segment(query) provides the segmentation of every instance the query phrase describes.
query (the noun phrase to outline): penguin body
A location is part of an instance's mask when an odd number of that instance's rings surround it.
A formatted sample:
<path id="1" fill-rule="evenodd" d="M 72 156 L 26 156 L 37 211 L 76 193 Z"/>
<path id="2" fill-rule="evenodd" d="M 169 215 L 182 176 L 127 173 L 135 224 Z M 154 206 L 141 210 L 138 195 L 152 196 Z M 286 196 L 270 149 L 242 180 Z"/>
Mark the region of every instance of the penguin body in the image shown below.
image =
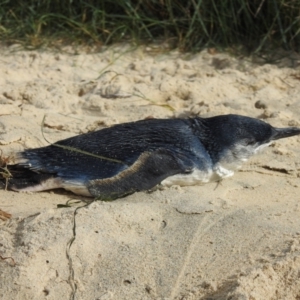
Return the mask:
<path id="1" fill-rule="evenodd" d="M 19 191 L 39 191 L 57 188 L 63 188 L 74 193 L 106 200 L 119 198 L 135 192 L 151 189 L 157 184 L 170 185 L 174 184 L 189 185 L 219 180 L 233 175 L 235 170 L 260 149 L 268 145 L 274 140 L 300 134 L 300 128 L 275 128 L 261 120 L 237 115 L 223 115 L 209 118 L 173 119 L 150 119 L 116 125 L 111 127 L 62 140 L 45 147 L 25 150 L 17 155 L 17 164 L 6 166 L 11 175 L 7 182 L 8 189 Z M 2 178 L 2 186 L 6 179 Z"/>

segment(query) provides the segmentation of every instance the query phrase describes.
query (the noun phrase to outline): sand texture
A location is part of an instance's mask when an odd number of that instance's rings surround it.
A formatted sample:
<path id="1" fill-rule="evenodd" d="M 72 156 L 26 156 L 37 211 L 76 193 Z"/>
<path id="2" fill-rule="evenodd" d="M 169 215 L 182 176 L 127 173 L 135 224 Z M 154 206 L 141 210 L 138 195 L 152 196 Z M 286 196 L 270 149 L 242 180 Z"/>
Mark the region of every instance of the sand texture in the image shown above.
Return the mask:
<path id="1" fill-rule="evenodd" d="M 75 211 L 84 202 L 76 203 L 69 207 L 57 208 L 58 204 L 86 199 L 61 190 L 36 193 L 22 193 L 0 190 L 0 299 L 83 299 L 87 300 L 122 299 L 239 299 L 243 300 L 300 299 L 300 136 L 278 141 L 250 160 L 234 176 L 217 184 L 213 183 L 202 186 L 159 188 L 151 192 L 141 192 L 113 202 L 94 202 Z M 49 51 L 13 51 L 14 47 L 0 49 L 0 148 L 2 156 L 12 160 L 15 152 L 23 149 L 44 146 L 63 138 L 124 122 L 152 117 L 159 118 L 205 116 L 232 113 L 261 118 L 277 127 L 300 126 L 300 58 L 281 60 L 277 65 L 263 64 L 210 50 L 195 54 L 164 53 L 143 47 L 136 49 L 121 45 L 109 48 L 101 53 L 87 53 L 80 51 L 74 54 Z"/>

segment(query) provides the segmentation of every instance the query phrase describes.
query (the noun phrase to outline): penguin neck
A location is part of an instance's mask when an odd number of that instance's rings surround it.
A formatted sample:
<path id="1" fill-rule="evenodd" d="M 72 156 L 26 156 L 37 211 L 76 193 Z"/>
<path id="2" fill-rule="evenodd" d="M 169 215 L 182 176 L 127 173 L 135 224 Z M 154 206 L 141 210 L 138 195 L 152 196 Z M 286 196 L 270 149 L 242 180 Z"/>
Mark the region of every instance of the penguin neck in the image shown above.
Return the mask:
<path id="1" fill-rule="evenodd" d="M 232 176 L 237 168 L 239 168 L 239 161 L 234 161 L 234 163 L 228 163 L 229 161 L 224 160 L 224 151 L 220 142 L 220 138 L 217 133 L 214 126 L 211 125 L 207 119 L 195 118 L 192 126 L 194 134 L 196 135 L 204 147 L 210 157 L 212 164 L 213 172 L 210 181 L 215 181 Z"/>
<path id="2" fill-rule="evenodd" d="M 209 123 L 208 125 L 207 119 L 206 119 L 198 117 L 193 119 L 192 128 L 194 133 L 198 138 L 206 150 L 210 157 L 213 163 L 214 164 L 218 162 L 221 150 L 218 141 L 215 139 L 217 138 L 210 125 Z"/>

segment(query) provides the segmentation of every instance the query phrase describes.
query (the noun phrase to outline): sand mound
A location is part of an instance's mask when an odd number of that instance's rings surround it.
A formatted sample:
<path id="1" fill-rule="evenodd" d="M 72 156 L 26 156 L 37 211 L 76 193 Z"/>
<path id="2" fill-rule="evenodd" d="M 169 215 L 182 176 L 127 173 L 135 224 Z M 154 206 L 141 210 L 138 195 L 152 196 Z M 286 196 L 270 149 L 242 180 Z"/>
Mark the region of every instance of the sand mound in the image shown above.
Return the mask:
<path id="1" fill-rule="evenodd" d="M 228 299 L 271 299 L 269 300 L 278 299 L 299 299 L 300 295 L 299 277 L 300 263 L 299 252 L 297 256 L 290 256 L 273 264 L 267 264 L 260 268 L 253 270 L 248 274 L 239 278 L 237 286 L 232 293 L 229 293 Z"/>

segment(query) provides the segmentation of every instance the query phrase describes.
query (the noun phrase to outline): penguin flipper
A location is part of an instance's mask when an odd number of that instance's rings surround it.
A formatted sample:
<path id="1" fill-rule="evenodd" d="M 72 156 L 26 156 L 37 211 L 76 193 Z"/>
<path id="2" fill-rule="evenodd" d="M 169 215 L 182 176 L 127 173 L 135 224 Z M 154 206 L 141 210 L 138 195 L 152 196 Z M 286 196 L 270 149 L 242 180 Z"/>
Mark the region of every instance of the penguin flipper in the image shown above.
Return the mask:
<path id="1" fill-rule="evenodd" d="M 181 173 L 191 173 L 193 165 L 191 161 L 181 158 L 174 154 L 170 150 L 164 149 L 159 149 L 154 151 L 148 151 L 141 154 L 135 163 L 115 176 L 110 178 L 91 180 L 87 187 L 90 193 L 98 199 L 96 200 L 110 201 L 140 191 L 148 190 L 152 188 L 168 177 L 174 175 Z"/>

